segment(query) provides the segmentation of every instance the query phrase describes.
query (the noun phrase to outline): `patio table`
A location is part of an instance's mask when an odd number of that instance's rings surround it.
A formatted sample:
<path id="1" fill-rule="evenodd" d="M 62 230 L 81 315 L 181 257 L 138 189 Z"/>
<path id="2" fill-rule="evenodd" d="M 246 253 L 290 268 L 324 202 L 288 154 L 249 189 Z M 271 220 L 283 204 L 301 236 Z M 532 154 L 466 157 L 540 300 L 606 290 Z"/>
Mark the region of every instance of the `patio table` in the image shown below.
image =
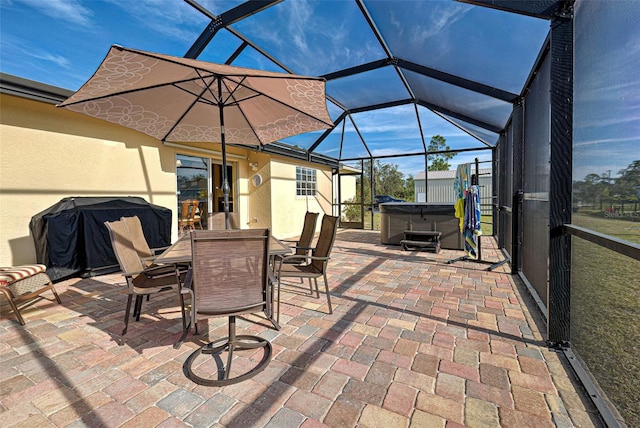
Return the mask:
<path id="1" fill-rule="evenodd" d="M 179 238 L 176 242 L 169 247 L 160 255 L 153 260 L 157 264 L 167 264 L 190 263 L 192 260 L 192 253 L 190 235 L 186 234 Z M 268 253 L 270 257 L 281 256 L 289 254 L 292 251 L 290 247 L 286 245 L 275 237 L 270 236 L 269 249 Z"/>
<path id="2" fill-rule="evenodd" d="M 182 236 L 174 243 L 169 247 L 160 255 L 154 259 L 154 264 L 172 264 L 176 266 L 192 262 L 192 252 L 190 234 L 187 233 Z M 293 249 L 271 235 L 269 245 L 268 254 L 271 260 L 271 264 L 275 263 L 276 256 L 283 256 L 289 254 Z M 277 330 L 280 330 L 280 327 L 273 315 L 273 297 L 274 299 L 273 286 L 270 292 L 271 303 L 265 312 L 267 317 Z M 176 348 L 180 346 L 191 326 L 189 323 L 182 337 L 174 346 Z"/>

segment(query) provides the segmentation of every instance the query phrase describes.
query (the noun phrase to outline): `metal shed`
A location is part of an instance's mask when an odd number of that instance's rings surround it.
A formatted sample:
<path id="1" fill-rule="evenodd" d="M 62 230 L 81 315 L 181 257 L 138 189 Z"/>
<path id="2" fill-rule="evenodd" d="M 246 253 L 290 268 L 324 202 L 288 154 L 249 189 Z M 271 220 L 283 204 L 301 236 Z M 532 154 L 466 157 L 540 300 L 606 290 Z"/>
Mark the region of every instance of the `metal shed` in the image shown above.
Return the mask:
<path id="1" fill-rule="evenodd" d="M 428 171 L 428 184 L 425 178 L 425 173 L 421 171 L 414 177 L 415 197 L 415 202 L 446 203 L 455 203 L 456 197 L 453 188 L 456 170 L 448 170 L 446 171 Z M 479 184 L 481 189 L 481 201 L 484 206 L 491 206 L 493 191 L 492 180 L 492 168 L 480 168 Z"/>

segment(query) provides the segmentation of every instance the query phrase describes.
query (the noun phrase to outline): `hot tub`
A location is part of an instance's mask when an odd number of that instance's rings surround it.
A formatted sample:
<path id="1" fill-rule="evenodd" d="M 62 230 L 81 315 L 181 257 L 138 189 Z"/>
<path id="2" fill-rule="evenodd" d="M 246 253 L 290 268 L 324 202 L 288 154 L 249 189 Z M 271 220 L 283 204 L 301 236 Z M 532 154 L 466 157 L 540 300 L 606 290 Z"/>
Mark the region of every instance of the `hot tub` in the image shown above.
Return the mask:
<path id="1" fill-rule="evenodd" d="M 400 245 L 405 230 L 437 231 L 441 232 L 441 249 L 463 250 L 463 242 L 459 227 L 459 219 L 454 216 L 454 204 L 428 203 L 398 202 L 380 203 L 381 225 L 381 243 L 387 245 Z"/>

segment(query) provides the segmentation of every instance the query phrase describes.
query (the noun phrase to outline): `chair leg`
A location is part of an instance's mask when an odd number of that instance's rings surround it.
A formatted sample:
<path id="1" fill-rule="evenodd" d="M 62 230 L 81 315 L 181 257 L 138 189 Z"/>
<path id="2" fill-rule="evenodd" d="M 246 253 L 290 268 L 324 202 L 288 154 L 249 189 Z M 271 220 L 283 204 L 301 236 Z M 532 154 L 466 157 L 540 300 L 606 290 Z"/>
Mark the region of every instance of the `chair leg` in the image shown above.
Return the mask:
<path id="1" fill-rule="evenodd" d="M 265 314 L 266 314 L 268 319 L 272 324 L 274 328 L 278 331 L 282 328 L 280 326 L 278 323 L 275 318 L 275 306 L 274 297 L 273 286 L 271 286 L 270 301 L 267 305 Z"/>
<path id="2" fill-rule="evenodd" d="M 194 335 L 198 335 L 197 314 L 195 299 L 195 295 L 191 294 L 191 310 L 190 308 L 191 321 L 193 325 L 194 329 Z"/>
<path id="3" fill-rule="evenodd" d="M 137 295 L 134 310 L 134 315 L 136 322 L 140 320 L 142 301 L 143 303 L 143 296 L 141 295 Z"/>
<path id="4" fill-rule="evenodd" d="M 23 318 L 16 305 L 10 300 L 9 299 L 9 303 L 16 316 L 18 320 L 21 325 L 25 325 L 25 322 Z"/>
<path id="5" fill-rule="evenodd" d="M 122 337 L 126 334 L 128 327 L 129 315 L 131 307 L 132 299 L 133 295 L 129 293 L 128 298 L 125 313 L 125 326 L 122 332 Z"/>
<path id="6" fill-rule="evenodd" d="M 49 283 L 49 288 L 52 292 L 58 304 L 60 304 L 62 303 L 60 298 L 52 282 Z"/>
<path id="7" fill-rule="evenodd" d="M 278 277 L 277 286 L 277 296 L 278 306 L 276 316 L 276 321 L 279 325 L 279 321 L 281 301 L 280 299 L 281 295 L 280 291 L 281 287 L 281 282 L 280 277 Z"/>
<path id="8" fill-rule="evenodd" d="M 21 325 L 25 325 L 25 321 L 20 312 L 16 303 L 21 304 L 27 301 L 42 298 L 42 294 L 47 290 L 51 290 L 55 299 L 59 305 L 62 303 L 60 298 L 50 278 L 43 273 L 37 274 L 46 276 L 48 282 L 44 286 L 44 287 L 32 292 L 24 294 L 15 298 L 12 292 L 5 286 L 0 287 L 0 291 L 6 298 L 6 299 Z"/>
<path id="9" fill-rule="evenodd" d="M 329 313 L 331 314 L 333 313 L 332 308 L 332 306 L 329 291 L 327 277 L 325 272 L 323 275 L 324 279 L 325 287 L 327 298 L 329 309 Z"/>
<path id="10" fill-rule="evenodd" d="M 179 293 L 181 308 L 181 313 L 182 319 L 183 329 L 186 333 L 187 328 L 186 313 L 184 297 L 183 293 Z"/>
<path id="11" fill-rule="evenodd" d="M 134 319 L 135 319 L 137 315 L 137 310 L 139 297 L 140 296 L 136 295 L 135 302 L 133 304 L 133 315 Z"/>
<path id="12" fill-rule="evenodd" d="M 312 297 L 313 295 L 313 281 L 312 283 L 311 278 L 309 278 L 309 293 Z M 304 283 L 304 278 L 300 277 L 300 282 L 301 284 Z"/>
<path id="13" fill-rule="evenodd" d="M 195 330 L 195 334 L 197 334 L 197 325 L 195 322 L 195 301 L 193 293 L 189 290 L 182 287 L 182 282 L 180 279 L 180 271 L 176 265 L 176 278 L 180 288 L 179 293 L 181 308 L 183 331 L 182 335 L 174 345 L 174 349 L 179 349 L 186 338 L 190 329 L 193 326 Z M 186 294 L 190 296 L 189 318 L 187 322 L 186 308 L 184 295 Z"/>
<path id="14" fill-rule="evenodd" d="M 25 322 L 18 309 L 13 300 L 13 296 L 11 292 L 9 290 L 5 290 L 4 287 L 0 288 L 0 292 L 5 295 L 6 299 L 11 307 L 21 325 L 25 325 Z"/>

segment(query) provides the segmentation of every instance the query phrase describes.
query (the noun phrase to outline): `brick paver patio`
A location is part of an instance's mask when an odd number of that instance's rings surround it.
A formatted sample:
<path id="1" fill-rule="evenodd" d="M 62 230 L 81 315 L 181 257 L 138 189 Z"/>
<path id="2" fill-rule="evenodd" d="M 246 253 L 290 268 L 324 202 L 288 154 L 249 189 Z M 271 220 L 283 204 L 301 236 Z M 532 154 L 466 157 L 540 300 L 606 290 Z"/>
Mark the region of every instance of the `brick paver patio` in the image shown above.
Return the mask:
<path id="1" fill-rule="evenodd" d="M 362 427 L 599 427 L 594 410 L 587 404 L 558 353 L 546 347 L 536 311 L 517 281 L 508 272 L 508 264 L 488 272 L 485 265 L 466 261 L 446 264 L 462 252 L 442 250 L 440 254 L 402 251 L 399 247 L 381 245 L 378 232 L 340 230 L 332 255 L 329 278 L 334 313 L 329 316 L 325 297 L 310 296 L 306 285 L 291 283 L 283 290 L 280 332 L 258 315 L 238 319 L 239 335 L 243 330 L 270 339 L 275 354 L 265 371 L 247 381 L 217 389 L 194 384 L 183 375 L 182 363 L 205 337 L 216 338 L 226 335 L 227 318 L 211 319 L 202 336 L 189 337 L 178 351 L 172 347 L 182 331 L 177 296 L 155 297 L 144 303 L 141 322 L 132 322 L 123 345 L 120 337 L 126 297 L 121 274 L 72 279 L 56 284 L 63 305 L 43 300 L 23 311 L 27 324 L 23 327 L 4 309 L 0 323 L 0 426 L 139 427 Z M 500 260 L 493 239 L 483 238 L 484 259 Z"/>

